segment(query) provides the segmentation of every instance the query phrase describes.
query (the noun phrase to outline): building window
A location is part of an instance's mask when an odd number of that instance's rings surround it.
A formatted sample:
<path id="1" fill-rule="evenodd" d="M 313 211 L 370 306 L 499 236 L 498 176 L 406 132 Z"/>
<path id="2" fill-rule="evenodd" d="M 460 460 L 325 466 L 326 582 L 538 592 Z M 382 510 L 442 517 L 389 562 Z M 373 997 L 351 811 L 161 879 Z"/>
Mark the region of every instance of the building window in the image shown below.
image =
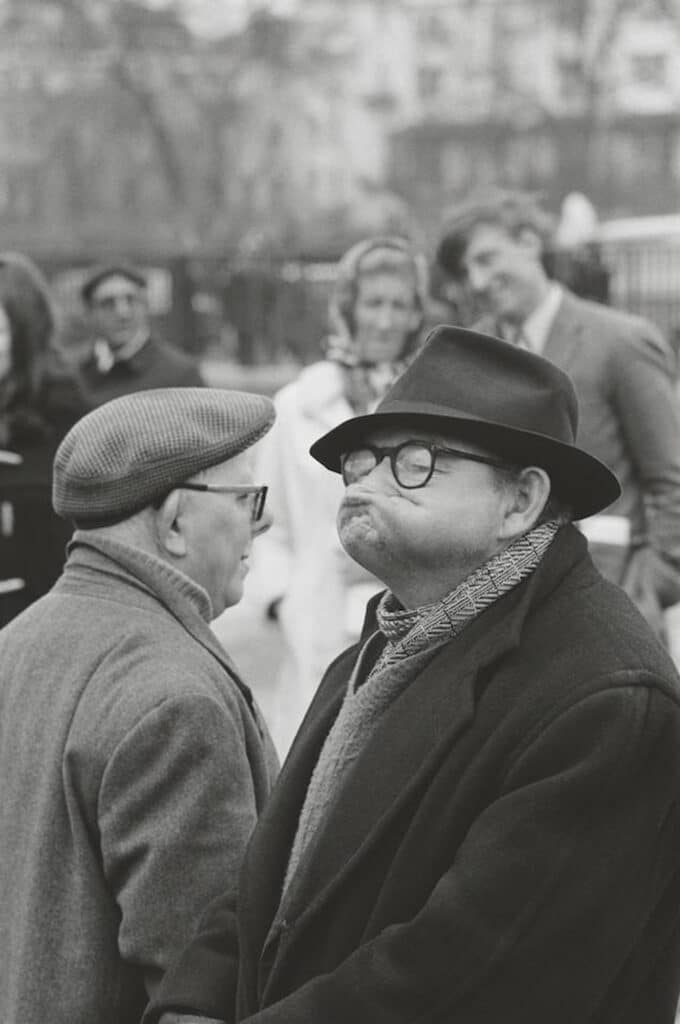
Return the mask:
<path id="1" fill-rule="evenodd" d="M 630 60 L 631 77 L 636 84 L 650 86 L 657 88 L 664 88 L 667 83 L 667 53 L 652 53 L 650 54 L 639 54 L 631 55 Z"/>

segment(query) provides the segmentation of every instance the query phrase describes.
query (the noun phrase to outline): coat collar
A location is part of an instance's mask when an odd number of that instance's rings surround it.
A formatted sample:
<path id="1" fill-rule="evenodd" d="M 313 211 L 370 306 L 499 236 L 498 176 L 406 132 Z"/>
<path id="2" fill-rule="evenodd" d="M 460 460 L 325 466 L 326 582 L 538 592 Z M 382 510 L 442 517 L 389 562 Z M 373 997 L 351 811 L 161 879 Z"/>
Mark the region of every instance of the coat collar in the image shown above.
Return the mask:
<path id="1" fill-rule="evenodd" d="M 477 700 L 485 679 L 485 670 L 518 646 L 525 619 L 579 562 L 586 560 L 586 541 L 574 527 L 565 527 L 558 534 L 535 573 L 485 611 L 458 636 L 442 647 L 410 687 L 391 706 L 350 771 L 330 810 L 328 818 L 288 894 L 284 916 L 297 927 L 303 926 L 359 866 L 396 816 L 474 719 Z M 248 877 L 257 879 L 257 894 L 253 898 L 259 920 L 250 922 L 263 943 L 279 905 L 283 878 L 308 782 L 326 737 L 337 715 L 358 647 L 340 656 L 330 667 L 288 757 L 275 790 L 251 843 Z M 376 597 L 369 605 L 365 633 L 373 632 Z"/>
<path id="2" fill-rule="evenodd" d="M 581 364 L 580 356 L 584 342 L 584 325 L 580 300 L 564 288 L 561 301 L 546 340 L 543 355 L 554 362 L 568 373 L 575 364 Z"/>

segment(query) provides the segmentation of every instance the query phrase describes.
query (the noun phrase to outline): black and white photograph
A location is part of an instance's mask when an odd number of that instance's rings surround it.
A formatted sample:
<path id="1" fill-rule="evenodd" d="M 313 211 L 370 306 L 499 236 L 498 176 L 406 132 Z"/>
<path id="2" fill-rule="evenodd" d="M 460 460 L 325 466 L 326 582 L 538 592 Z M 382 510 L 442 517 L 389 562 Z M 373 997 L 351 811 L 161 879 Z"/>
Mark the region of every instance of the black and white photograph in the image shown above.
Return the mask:
<path id="1" fill-rule="evenodd" d="M 680 1024 L 680 0 L 0 0 L 0 1024 Z"/>

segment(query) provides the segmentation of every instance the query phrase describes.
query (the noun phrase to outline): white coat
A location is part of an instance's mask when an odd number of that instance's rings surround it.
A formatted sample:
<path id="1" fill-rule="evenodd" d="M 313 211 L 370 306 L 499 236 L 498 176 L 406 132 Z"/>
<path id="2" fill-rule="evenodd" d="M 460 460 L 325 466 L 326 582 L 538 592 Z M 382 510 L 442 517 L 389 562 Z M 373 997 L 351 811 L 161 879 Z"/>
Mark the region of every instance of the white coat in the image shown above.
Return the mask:
<path id="1" fill-rule="evenodd" d="M 271 431 L 256 445 L 256 480 L 269 486 L 267 505 L 274 518 L 273 527 L 254 544 L 252 569 L 239 616 L 256 614 L 262 621 L 271 603 L 281 598 L 277 613 L 286 648 L 269 723 L 280 754 L 285 754 L 324 672 L 335 656 L 358 639 L 367 600 L 384 586 L 349 558 L 340 545 L 336 528 L 336 514 L 344 490 L 340 476 L 325 469 L 309 456 L 309 447 L 317 438 L 354 414 L 344 394 L 342 367 L 326 360 L 307 367 L 274 397 L 278 417 Z"/>

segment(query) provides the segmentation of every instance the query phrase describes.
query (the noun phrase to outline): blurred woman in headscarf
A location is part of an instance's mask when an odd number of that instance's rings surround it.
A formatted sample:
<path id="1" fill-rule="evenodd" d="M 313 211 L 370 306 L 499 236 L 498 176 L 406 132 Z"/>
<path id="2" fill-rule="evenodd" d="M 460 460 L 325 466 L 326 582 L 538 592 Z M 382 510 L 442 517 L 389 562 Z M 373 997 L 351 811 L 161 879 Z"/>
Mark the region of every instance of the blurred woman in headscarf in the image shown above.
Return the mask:
<path id="1" fill-rule="evenodd" d="M 0 253 L 0 627 L 49 589 L 60 573 L 70 530 L 54 513 L 51 506 L 51 463 L 57 445 L 68 428 L 85 410 L 85 405 L 74 377 L 67 369 L 54 343 L 55 319 L 46 281 L 34 263 L 26 257 L 15 253 Z"/>
<path id="2" fill-rule="evenodd" d="M 285 753 L 327 665 L 342 650 L 358 639 L 368 598 L 383 586 L 349 558 L 339 543 L 335 520 L 343 489 L 340 477 L 326 471 L 308 455 L 311 442 L 345 419 L 373 410 L 391 383 L 402 372 L 420 342 L 427 297 L 427 268 L 424 256 L 399 237 L 373 237 L 357 243 L 341 258 L 329 311 L 331 331 L 323 346 L 325 358 L 308 366 L 274 397 L 278 417 L 271 432 L 259 445 L 257 479 L 267 483 L 274 525 L 260 540 L 252 576 L 248 583 L 247 600 L 278 620 L 285 643 L 285 660 L 278 679 L 272 730 L 281 754 Z"/>

